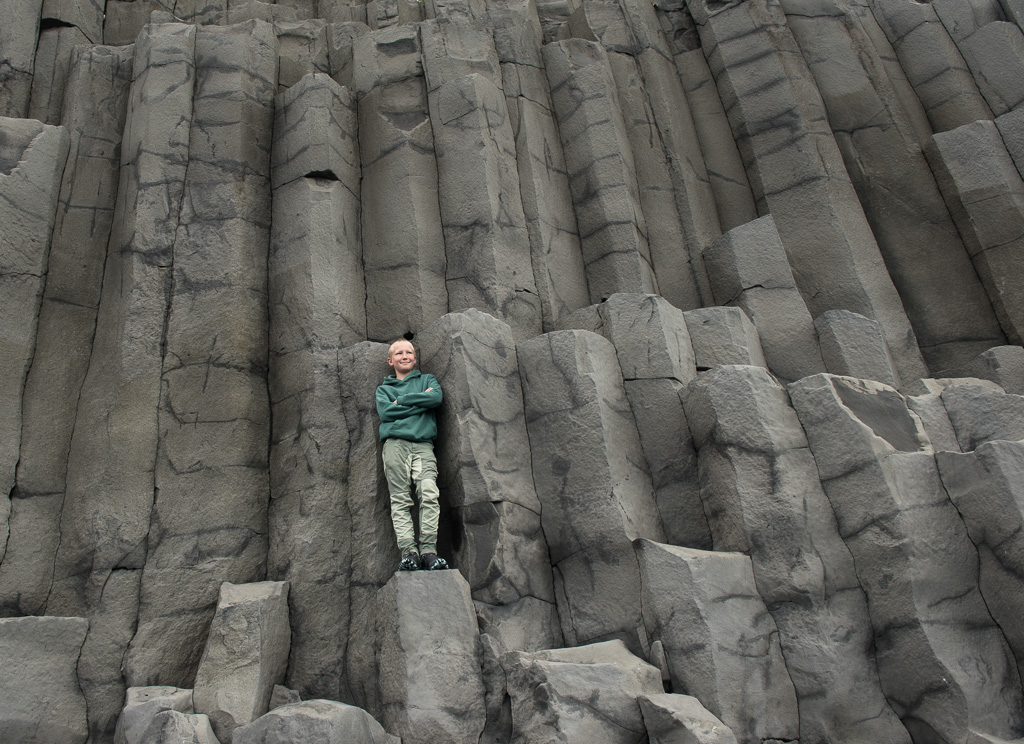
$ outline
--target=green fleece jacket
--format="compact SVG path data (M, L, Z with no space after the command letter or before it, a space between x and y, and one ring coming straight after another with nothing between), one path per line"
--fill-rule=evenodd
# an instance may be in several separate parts
M434 409L441 404L443 395L440 384L432 374L423 374L418 370L413 370L402 380L398 380L393 374L386 378L376 390L376 406L381 422L379 430L380 439L396 438L416 442L435 441L437 434L437 429ZM428 388L434 388L429 392L425 392Z

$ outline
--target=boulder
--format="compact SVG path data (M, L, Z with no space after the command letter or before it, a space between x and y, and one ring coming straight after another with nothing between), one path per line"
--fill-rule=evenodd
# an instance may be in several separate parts
M400 739L387 733L376 720L361 708L331 700L314 699L283 705L245 725L235 728L233 742L237 744L291 744L295 742L317 742L321 744L348 744L353 741L362 744L399 744Z
M688 695L674 694L645 695L638 698L651 744L736 744L736 738L728 727L706 709L697 698Z
M164 711L173 710L188 714L194 713L192 697L192 690L166 686L151 686L127 688L124 707L118 719L114 740L115 744L145 744L145 736L154 716Z

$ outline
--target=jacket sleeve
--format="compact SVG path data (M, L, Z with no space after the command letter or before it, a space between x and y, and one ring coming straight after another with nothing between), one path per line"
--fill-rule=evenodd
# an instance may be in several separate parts
M422 409L430 409L435 408L440 405L443 399L443 393L440 384L433 375L427 374L422 374L423 385L424 391L408 393L403 395L398 398L398 404L402 406L407 406ZM426 388L432 388L431 392L426 392Z
M422 413L422 409L412 406L405 405L393 402L390 398L387 389L382 385L377 387L375 399L378 415L382 422L388 423Z

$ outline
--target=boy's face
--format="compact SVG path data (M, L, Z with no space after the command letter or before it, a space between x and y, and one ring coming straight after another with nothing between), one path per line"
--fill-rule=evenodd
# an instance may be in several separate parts
M402 379L412 371L416 364L416 357L414 349L411 343L407 341L401 341L396 343L392 349L388 359L388 364L393 368L398 379Z

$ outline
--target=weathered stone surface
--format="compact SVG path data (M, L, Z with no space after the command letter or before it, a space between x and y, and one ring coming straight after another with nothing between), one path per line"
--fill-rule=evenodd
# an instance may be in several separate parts
M772 214L798 286L813 317L833 308L856 311L880 323L901 377L921 377L926 369L906 314L885 265L846 169L809 70L777 4L763 0L723 6L703 0L687 0L687 6L697 22L702 43L745 163L759 210Z
M1008 345L991 348L982 353L965 365L955 370L958 376L986 379L995 383L1009 393L1024 395L1024 349L1019 346L1012 346Z
M782 380L793 380L825 370L810 314L797 288L772 216L767 216L730 230L705 249L703 254L716 304L741 307L756 327L768 368Z
M1004 144L1019 172L1024 178L1024 107L995 118L996 125Z
M29 118L37 119L48 124L58 125L62 123L61 116L65 86L75 46L89 44L87 37L77 27L60 26L53 28L46 28L41 32L36 53L28 113Z
M764 370L756 367L723 366L702 375L689 385L685 399L687 414L698 450L702 495L717 550L735 550L749 553L758 590L778 626L780 642L799 702L800 740L807 743L852 740L910 742L907 734L883 696L872 650L872 635L865 597L860 587L853 560L838 531L833 511L818 479L818 472L799 421L782 386Z
M961 449L948 414L942 400L940 393L905 389L904 393L908 408L919 417L933 449L937 452L944 451L960 452Z
M109 238L117 184L117 172L131 70L132 48L95 48L75 54L66 108L70 148L54 223L34 353L25 383L17 493L10 519L13 529L0 570L0 602L14 614L41 614L53 577L54 559L61 533L57 530L66 482L67 460L78 402L92 347L107 242Z
M0 117L20 118L26 116L30 101L35 54L40 25L40 14L44 0L4 0L0 5L0 16L6 19L0 31Z
M996 116L1017 108L1024 102L1024 33L1016 24L999 21L993 21L980 26L973 33L958 41L958 46L973 74L979 89Z
M511 327L475 309L443 316L417 337L421 366L435 375L444 387L444 401L437 414L439 430L443 434L435 446L445 509L449 510L462 538L454 553L455 563L468 579L474 600L494 605L509 605L526 596L554 603L547 549L541 529L541 504L536 493L530 463L530 447L523 409L523 399L514 340ZM527 631L527 635L551 635L552 629L538 626Z
M119 717L114 740L115 744L143 744L145 734L154 717L160 712L173 710L184 713L193 713L192 690L166 686L152 686L127 688L124 708Z
M446 284L450 310L473 308L502 316L511 327L516 340L528 339L541 331L541 314L530 258L529 237L521 200L515 153L515 142L502 89L496 54L489 33L481 25L442 20L425 23L421 30L425 75L438 172L438 192L447 263Z
M645 725L652 744L736 744L736 738L728 727L706 709L694 696L677 694L642 695L638 699L643 714Z
M868 598L882 690L914 739L926 735L965 741L970 731L1014 739L1024 727L1018 671L1005 639L989 613L978 588L978 554L961 519L940 482L933 454L919 422L896 391L878 383L816 374L788 387L838 521L839 531L855 559L858 578ZM987 669L985 676L969 672L979 663ZM914 657L912 668L905 660Z
M500 658L508 679L508 688L512 703L513 741L524 744L558 741L640 742L646 739L644 721L638 701L639 696L661 693L662 685L658 670L631 654L621 641L608 641L586 646L529 653L513 652Z
M1024 544L1021 535L1024 524L1024 443L997 441L983 444L970 454L938 452L936 458L943 485L967 526L968 532L979 553L979 585L987 606L1004 633L1017 661L1018 671L1024 669L1024 630L1019 621L1024 609Z
M798 42L823 99L834 135L853 183L926 360L933 372L949 369L999 341L1001 333L982 284L971 269L970 260L921 150L918 130L885 72L884 59L858 17L843 0L783 0L782 7L788 12L787 23Z
M270 238L270 156L277 61L273 28L260 20L232 26L204 26L195 34L196 88L181 211L175 235L158 415L159 435L153 483L160 496L154 500L140 600L139 624L126 663L130 683L188 683L201 655L196 643L213 614L221 582L245 583L265 578L267 547L269 404L267 386L267 257Z
M872 6L875 17L892 45L909 80L922 103L935 132L947 131L980 119L991 119L992 114L960 52L939 19L932 4L914 2L907 0L875 0Z
M326 74L330 71L328 56L327 22L320 19L290 22L281 20L274 23L274 30L277 37L279 64L278 85L281 92L297 83L307 75L319 73Z
M367 337L389 341L405 333L419 331L448 311L445 250L437 194L437 166L416 28L405 26L375 32L356 39L354 48L355 68L352 74L359 97L360 156L362 165L362 220L367 305ZM402 303L393 302L393 291L402 288Z
M534 481L542 506L541 516L555 574L555 585L563 634L568 642L574 644L615 636L636 644L635 629L640 625L637 570L629 542L638 537L665 539L637 431L624 391L614 348L606 339L587 331L560 331L546 334L519 345L518 352L528 430L530 438Z
M963 380L965 384L951 385L942 390L941 397L953 426L962 451L968 453L987 441L1024 439L1024 396L1005 393L991 386L972 384L970 380Z
M84 618L64 617L26 617L0 619L0 655L4 660L0 673L0 697L3 701L0 723L0 740L29 744L81 744L87 739L86 706L76 675L76 667L89 623Z
M711 307L697 310L685 311L684 316L694 355L695 365L698 372L710 369L721 364L740 364L767 367L758 332L742 308L734 307Z
M358 741L367 744L398 744L399 738L390 735L364 710L344 703L328 700L315 699L282 706L246 725L235 729L233 743L238 744L289 744L300 741L316 741L325 744L345 744Z
M702 50L695 49L675 55L675 63L683 84L710 184L714 196L721 229L726 231L756 219L757 214L749 184L738 149L729 129L727 116L716 88L714 80Z
M288 619L288 582L260 582L252 584L221 584L218 604L196 675L193 697L196 712L207 715L220 742L231 742L234 729L250 722L267 712L274 685L283 681L288 661L290 630Z
M780 650L775 623L756 590L749 557L736 553L710 552L659 544L648 540L636 541L642 586L644 623L651 639L661 640L667 656L673 687L690 693L731 729L740 743L774 739L796 739L798 734L797 699Z
M104 7L103 43L116 46L134 43L148 22L153 12L162 10L162 6L154 0L108 0Z
M184 713L174 710L166 710L156 714L141 739L148 744L221 744L215 734L208 717L203 714L192 714Z
M484 690L480 668L481 650L475 615L468 585L459 572L452 570L439 572L399 572L379 591L377 597L378 667L383 724L408 744L435 742L477 743L484 726Z
M880 328L876 322L856 313L840 310L833 310L822 314L814 322L826 368L833 374L874 380L895 387L900 387L900 382Z
M280 707L291 704L301 702L301 697L298 692L282 685L275 684L273 688L269 705L269 710L273 710Z
M544 48L544 59L575 206L591 302L599 302L616 292L657 292L647 238L647 226L640 203L635 167L607 56L602 47L593 42L575 39L548 44Z
M1024 336L1024 299L1021 290L1021 277L1024 273L1019 255L1024 236L1024 183L1005 147L995 124L990 121L978 121L947 132L935 135L925 150L945 199L1008 340L1019 344Z

